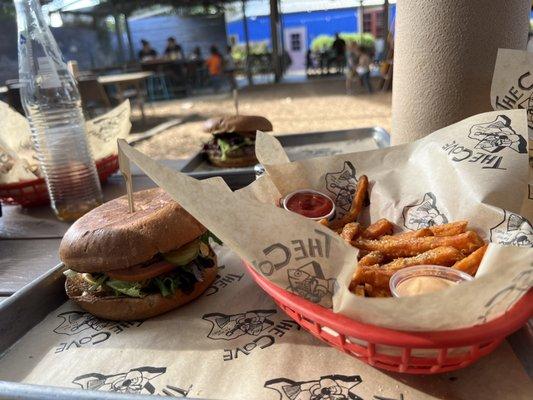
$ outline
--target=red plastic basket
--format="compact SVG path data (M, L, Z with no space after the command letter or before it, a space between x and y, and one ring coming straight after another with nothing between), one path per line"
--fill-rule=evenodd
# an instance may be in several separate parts
M505 338L525 324L533 314L533 289L524 295L506 314L485 324L457 330L428 332L412 332L393 330L355 321L279 288L255 271L246 261L245 265L258 285L269 294L282 310L302 327L324 342L375 367L396 372L414 374L431 374L447 372L463 368L495 350Z
M0 201L2 204L15 205L21 205L25 207L30 207L48 204L50 202L44 177L33 180L0 185ZM96 161L96 166L100 180L103 184L107 180L109 176L116 172L119 168L117 155L112 155Z

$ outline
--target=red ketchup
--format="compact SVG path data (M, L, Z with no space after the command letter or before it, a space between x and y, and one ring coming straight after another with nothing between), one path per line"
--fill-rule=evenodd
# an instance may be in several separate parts
M309 192L302 191L293 194L286 202L286 208L289 210L309 218L316 218L325 217L333 210L333 203L328 197L316 192Z

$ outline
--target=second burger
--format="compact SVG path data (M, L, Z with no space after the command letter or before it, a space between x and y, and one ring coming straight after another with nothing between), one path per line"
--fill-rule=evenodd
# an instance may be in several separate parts
M208 143L204 145L204 152L211 163L216 166L225 168L253 166L258 162L255 155L255 139L257 130L267 132L273 129L271 122L266 118L259 116L231 115L221 117L213 118L207 121L205 125L205 131L210 133L214 136Z

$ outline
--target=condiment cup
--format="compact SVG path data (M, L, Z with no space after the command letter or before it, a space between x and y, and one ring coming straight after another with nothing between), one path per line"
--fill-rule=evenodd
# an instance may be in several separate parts
M314 193L322 196L328 199L331 203L332 207L331 211L327 214L319 217L307 217L307 218L318 221L325 218L328 220L334 219L336 209L334 201L327 195L319 191L311 189L301 189L290 193L284 197L281 201L283 208L289 211L294 212L287 207L288 201L295 195L299 193Z
M394 297L404 297L406 296L401 296L397 289L400 284L410 279L417 277L434 277L444 279L458 284L467 281L472 281L474 278L470 275L462 271L448 267L433 265L418 265L416 266L406 267L394 273L390 279L389 283L390 291Z

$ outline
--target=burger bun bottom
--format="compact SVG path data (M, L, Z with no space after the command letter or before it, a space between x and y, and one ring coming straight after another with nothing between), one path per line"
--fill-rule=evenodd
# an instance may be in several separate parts
M224 160L218 157L212 155L208 155L209 160L212 165L219 167L226 168L230 168L247 167L257 165L258 161L255 155L248 155L240 157L228 157Z
M142 298L124 297L97 297L90 294L83 295L83 286L79 284L75 278L67 278L65 285L67 296L86 311L100 318L109 320L120 321L142 320L162 314L179 307L199 297L212 283L217 277L218 267L214 266L203 270L203 280L196 283L191 293L185 293L179 290L170 296L164 297L160 294L151 294Z

